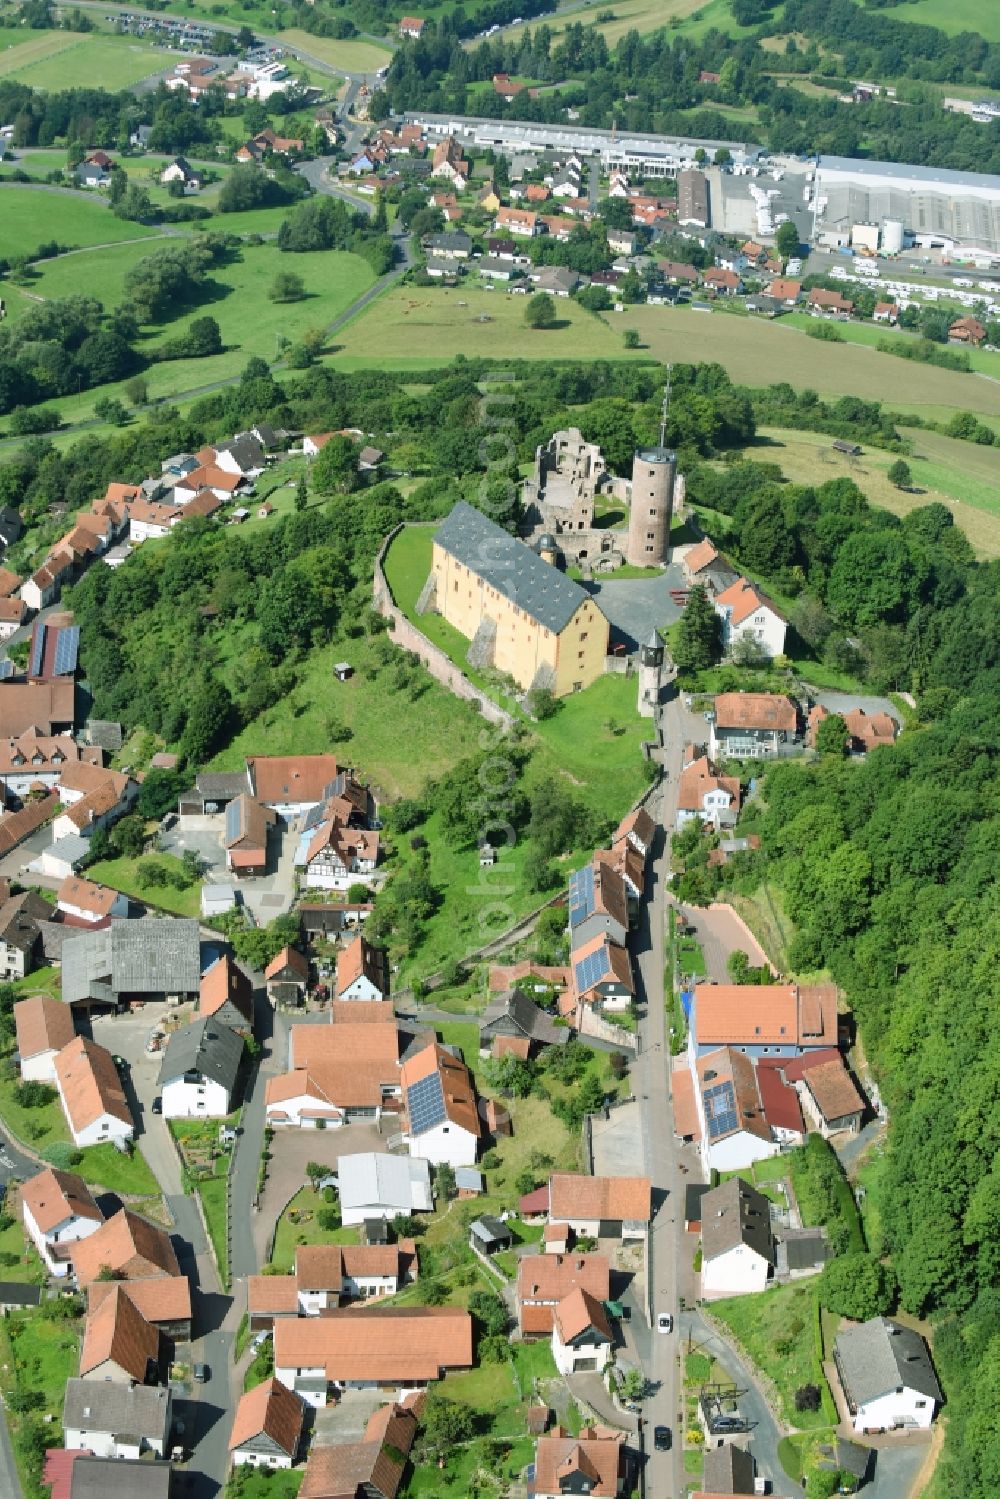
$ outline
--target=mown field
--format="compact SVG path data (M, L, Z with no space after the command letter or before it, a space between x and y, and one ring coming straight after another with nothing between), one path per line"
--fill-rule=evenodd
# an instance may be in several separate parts
M7 29L0 32L0 74L39 89L60 90L80 86L85 80L113 91L128 88L148 77L173 66L177 54L136 39L113 35L59 31L31 32Z
M293 28L277 32L278 40L288 45L298 48L332 67L345 72L375 72L389 63L391 59L391 50L371 41L354 39L340 40L315 36L301 29Z
M558 35L570 24L582 23L600 31L611 48L632 29L644 35L666 26L685 34L699 35L712 27L737 34L747 31L734 22L728 0L648 0L592 0L575 1L562 7L555 14L503 28L499 35L505 38L515 37L542 24ZM612 19L596 22L593 17L612 12ZM474 46L478 43L473 40L466 45Z
M0 257L31 255L42 243L56 239L61 245L85 247L149 238L157 233L149 227L115 218L102 198L70 194L22 185L0 187ZM81 283L77 280L73 291L79 291Z
M983 558L1000 557L1000 451L976 445L917 429L903 429L914 445L913 455L907 458L915 485L911 491L898 490L887 478L887 471L898 455L864 445L861 457L854 459L834 451L829 436L778 428L761 428L758 443L744 451L749 458L779 464L789 481L812 484L842 476L851 478L873 503L901 515L934 501L946 504L978 553Z
M562 359L627 357L620 334L568 298L557 301L558 326L549 330L532 330L525 324L526 297L474 288L423 288L408 286L392 289L338 334L338 366L349 368L380 366L404 370L430 368L461 353L469 357Z
M990 0L906 0L892 10L892 19L934 26L949 34L976 32L991 41L1000 41L1000 9Z
M724 366L736 382L754 386L783 382L814 389L823 397L851 394L863 399L887 402L893 409L928 415L970 410L991 418L1000 415L1000 382L901 359L847 343L820 343L792 327L722 313L697 313L688 308L673 308L645 305L607 316L616 329L637 328L648 353L664 361L716 361Z

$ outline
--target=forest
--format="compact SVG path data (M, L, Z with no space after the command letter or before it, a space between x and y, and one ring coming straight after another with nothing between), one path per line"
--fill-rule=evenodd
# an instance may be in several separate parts
M930 82L1000 88L1000 47L972 34L950 37L936 28L904 22L845 0L787 0L780 24L780 34L793 33L781 54L761 48L759 42L779 29L769 7L760 8L763 23L743 39L712 28L700 37L672 36L668 28L644 37L630 31L611 50L598 30L574 22L557 36L543 22L514 38L487 39L468 52L444 22L395 54L384 86L386 104L395 110L424 109L560 122L571 105L581 125L719 139L732 139L733 123L716 105L757 107L760 124L749 133L773 151L856 155L983 172L1000 171L1000 123L984 125L942 109L940 93ZM469 87L504 71L521 78L564 84L557 92L520 93L513 100ZM840 104L835 96L858 78L899 81L897 101L879 97L862 104ZM703 70L720 75L717 83L699 81ZM812 85L811 94L793 86L798 76Z

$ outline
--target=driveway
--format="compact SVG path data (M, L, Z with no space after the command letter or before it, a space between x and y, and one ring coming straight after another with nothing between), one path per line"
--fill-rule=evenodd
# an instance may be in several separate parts
M708 977L721 985L731 983L726 964L731 953L738 950L746 953L752 966L759 967L768 961L762 949L750 933L745 929L734 911L725 904L709 908L678 906L686 922L693 928L705 958Z
M646 1155L646 1143L643 1137L641 1109L637 1100L610 1110L606 1121L602 1115L594 1116L592 1126L592 1140L595 1176L623 1176L634 1175L645 1169Z
M898 725L901 721L901 715L897 706L888 697L857 695L827 691L820 691L815 694L816 700L830 712L841 714L861 708L868 717L878 713L884 713L890 716Z
M595 598L612 625L612 643L623 642L629 650L635 649L653 630L673 624L680 616L681 610L671 599L670 588L686 588L686 582L680 564L670 564L657 577L624 579L609 578L588 582L583 585Z
M306 1181L306 1165L314 1160L334 1170L340 1155L374 1151L385 1153L387 1135L393 1132L393 1125L387 1124L383 1134L373 1125L356 1124L337 1129L320 1130L284 1129L276 1132L271 1142L271 1159L268 1164L268 1176L258 1210L252 1213L252 1233L257 1265L266 1263L272 1234L277 1219L291 1197Z

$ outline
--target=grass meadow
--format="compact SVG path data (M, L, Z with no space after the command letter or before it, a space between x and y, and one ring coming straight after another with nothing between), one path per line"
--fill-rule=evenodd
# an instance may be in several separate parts
M595 0L579 0L562 8L542 21L538 19L503 28L498 36L514 38L543 24L558 36L568 25L580 23L593 27L603 35L609 47L614 47L631 29L646 34L665 27L697 37L712 27L738 35L746 34L747 28L740 28L733 19L728 0L669 0L616 0L606 5ZM611 11L612 19L598 22L593 19L598 12L603 15ZM466 45L475 47L479 42L472 40Z
M979 0L907 0L892 10L893 19L936 27L949 34L976 32L990 41L1000 41L1000 11L995 5Z
M80 86L84 80L99 80L100 86L112 91L129 88L142 80L172 67L177 55L134 38L102 34L59 31L31 32L7 29L0 32L0 77L11 78L34 88L56 91Z
M118 219L111 213L106 201L98 196L78 196L23 185L0 188L0 257L7 258L33 253L41 243L55 239L67 246L89 247L123 241L158 238L157 231L146 226ZM80 291L80 266L76 264L73 291ZM102 272L106 252L101 251ZM138 253L151 253L149 248Z
M368 40L340 40L315 36L303 30L293 28L278 32L278 41L297 48L332 67L345 72L375 72L389 63L391 59L390 49Z

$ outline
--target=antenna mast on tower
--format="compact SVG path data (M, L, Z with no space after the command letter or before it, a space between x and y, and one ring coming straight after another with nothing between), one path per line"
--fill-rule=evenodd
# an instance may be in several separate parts
M665 437L666 425L669 407L671 384L672 365L667 365L667 378L661 411L661 418L659 444L661 449L666 448Z

